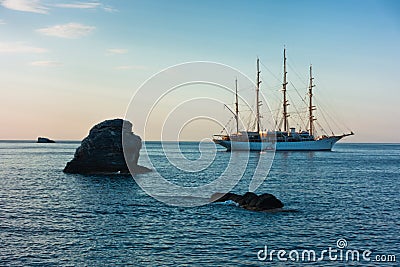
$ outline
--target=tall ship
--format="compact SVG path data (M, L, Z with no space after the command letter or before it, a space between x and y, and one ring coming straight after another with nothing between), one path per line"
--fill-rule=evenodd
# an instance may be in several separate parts
M285 151L331 151L333 147L338 141L347 136L354 135L353 132L337 135L324 135L316 136L314 122L316 119L314 115L316 107L313 103L313 85L312 66L310 64L309 74L308 97L308 121L307 130L296 131L296 127L289 127L289 117L288 108L289 104L287 98L287 66L286 49L284 49L283 76L282 90L283 94L282 115L282 121L283 129L277 129L266 131L260 131L260 100L259 102L260 78L259 59L257 59L256 105L256 113L255 117L256 123L256 129L253 131L239 131L239 112L237 80L236 79L235 98L235 111L234 115L236 123L236 132L231 134L217 135L212 136L214 143L223 146L229 151L241 150L260 151L268 150Z

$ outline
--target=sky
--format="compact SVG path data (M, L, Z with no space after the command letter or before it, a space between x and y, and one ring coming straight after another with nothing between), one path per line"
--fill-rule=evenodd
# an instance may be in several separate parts
M296 1L292 0L274 1L253 0L249 1L224 0L218 1L170 0L129 1L121 0L87 1L46 0L0 0L0 139L17 139L32 140L42 135L57 140L82 140L94 124L109 118L124 118L132 100L139 91L142 99L135 100L135 113L129 116L137 133L143 135L143 125L149 117L144 104L147 98L144 84L168 67L187 62L198 61L217 62L238 70L254 82L256 57L261 58L262 89L273 111L281 95L282 57L283 46L287 49L289 69L288 77L298 84L287 92L293 95L305 95L308 79L308 67L312 63L316 86L314 92L321 108L317 107L317 112L322 112L322 103L339 125L337 134L352 130L356 135L346 139L347 142L400 142L399 104L400 90L399 64L400 60L400 2L383 0ZM221 123L195 120L182 130L180 140L203 140L221 129ZM183 118L195 117L207 108L210 113L226 114L226 119L231 115L221 104L197 103L167 120L181 129ZM199 86L185 91L188 98L209 96L222 100L223 93ZM158 140L161 133L160 124L150 124L145 140ZM149 95L165 91L161 82L153 89L147 88ZM175 107L161 101L162 109ZM324 121L322 115L316 113L319 123ZM231 105L233 100L228 95L227 106ZM171 100L180 97L171 93Z

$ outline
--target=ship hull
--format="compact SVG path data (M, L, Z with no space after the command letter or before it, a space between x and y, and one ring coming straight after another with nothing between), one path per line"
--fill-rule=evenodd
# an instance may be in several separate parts
M272 150L275 148L276 151L331 151L336 142L340 140L343 136L333 136L322 139L307 141L285 142L275 142L276 146L274 148L274 144L269 142L241 142L226 140L214 140L215 143L224 147L229 151L257 151Z
M229 151L258 151L273 150L274 148L274 144L269 142L244 142L225 140L214 140L215 143L224 147Z
M289 142L277 142L276 145L276 151L331 151L333 147L341 138L341 136L331 136L333 137L328 137L323 139L307 141Z

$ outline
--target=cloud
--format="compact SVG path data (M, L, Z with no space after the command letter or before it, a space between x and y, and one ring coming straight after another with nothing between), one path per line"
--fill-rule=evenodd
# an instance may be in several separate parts
M69 3L65 4L65 3L57 4L53 5L56 7L65 8L69 8L86 9L93 9L97 8L101 6L101 4L97 2L76 2L74 3Z
M77 23L67 23L69 24L57 25L50 27L38 29L37 32L38 32L44 35L53 36L63 38L74 39L85 36L91 33L96 28L93 26L89 26Z
M104 11L112 13L110 12L117 12L118 10L110 6L104 6L102 7Z
M46 67L52 67L61 66L62 64L62 63L55 61L35 61L30 63L31 66Z
M0 0L3 7L13 10L21 11L26 12L30 12L43 14L47 14L48 12L48 8L47 8L40 3L40 0Z
M0 19L0 25L5 25L7 23L2 19Z
M0 53L43 53L47 52L47 50L43 48L36 47L24 44L25 43L18 42L10 43L0 42Z
M126 49L115 48L113 49L109 49L107 50L108 54L124 54L128 53L128 50Z
M114 69L121 70L129 70L133 69L138 70L143 70L148 69L144 66L138 65L124 65L122 66L118 66Z
M111 7L98 2L75 2L73 3L63 3L52 5L55 7L64 8L83 9L95 9L99 8L105 10L103 11L112 12L118 11L117 10Z
M60 4L49 4L41 3L42 0L0 0L0 4L4 7L13 10L21 11L26 12L30 12L44 14L48 14L50 9L49 7L67 8L76 9L101 9L107 12L116 12L117 10L110 6L101 3L96 1L86 2L58 3Z

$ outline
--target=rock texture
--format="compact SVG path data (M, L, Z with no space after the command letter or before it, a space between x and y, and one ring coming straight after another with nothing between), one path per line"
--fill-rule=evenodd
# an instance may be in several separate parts
M38 137L37 143L55 143L55 141L48 138L42 137Z
M81 146L77 148L73 159L65 167L64 172L69 173L92 174L125 173L130 173L126 162L133 168L134 173L140 173L150 171L150 169L137 165L139 157L139 152L142 145L142 141L140 137L132 133L132 123L119 119L113 119L104 121L94 126L90 131L88 136L81 142ZM122 139L124 139L125 152L128 161L125 161Z
M282 208L285 205L281 201L271 194L266 193L259 196L252 192L248 192L243 195L240 195L232 193L216 193L211 196L211 202L218 202L233 201L237 203L241 207L249 210L258 211L265 211Z

